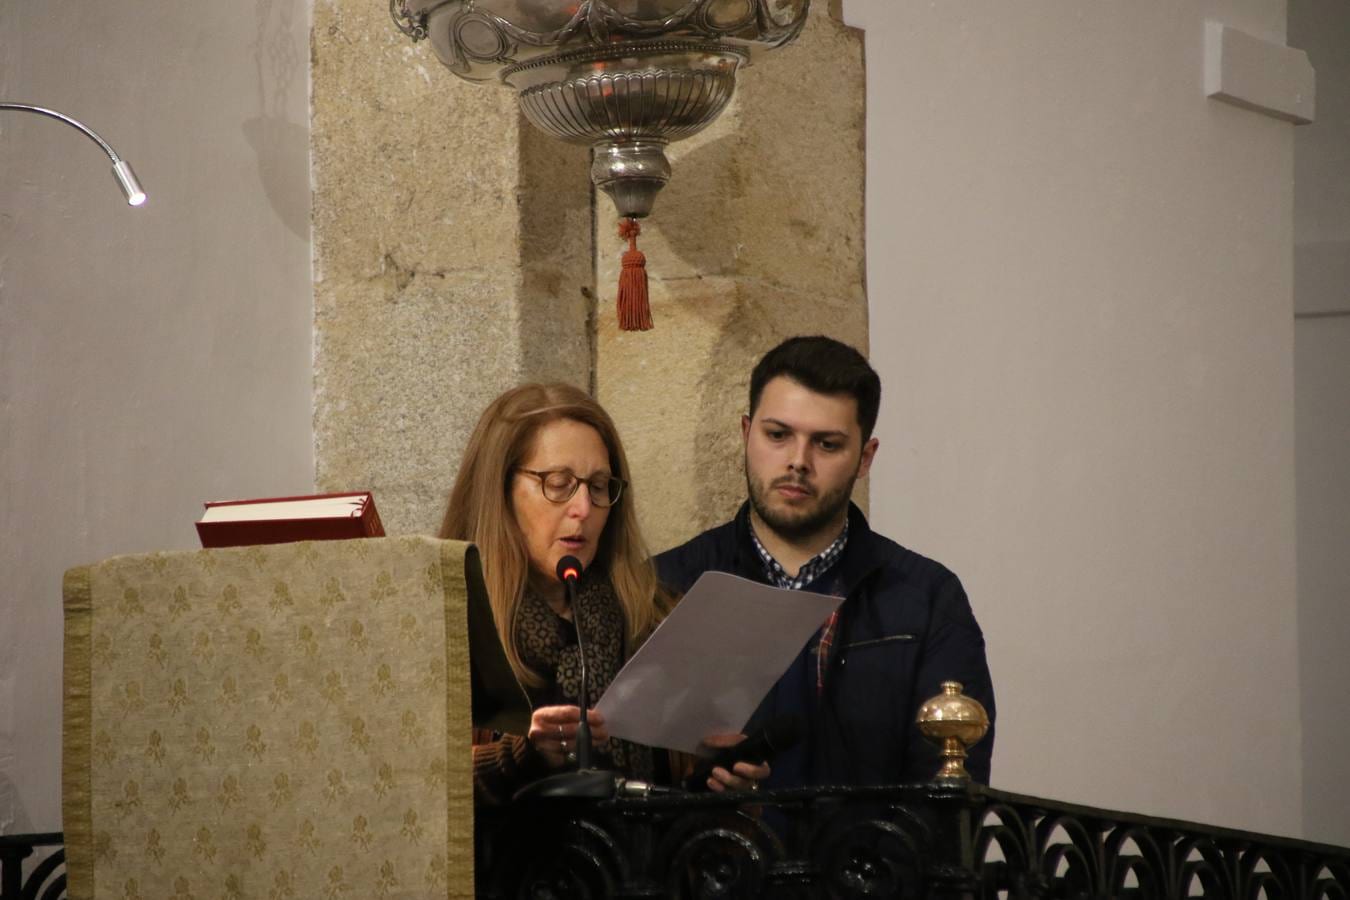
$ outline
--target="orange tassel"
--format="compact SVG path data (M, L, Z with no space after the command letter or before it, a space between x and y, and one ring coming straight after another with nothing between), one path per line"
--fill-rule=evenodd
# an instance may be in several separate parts
M619 237L629 240L629 249L623 253L617 300L617 315L620 329L627 331L645 331L653 328L649 299L648 281L645 265L645 255L636 248L636 239L640 232L640 225L635 218L624 218L619 225Z

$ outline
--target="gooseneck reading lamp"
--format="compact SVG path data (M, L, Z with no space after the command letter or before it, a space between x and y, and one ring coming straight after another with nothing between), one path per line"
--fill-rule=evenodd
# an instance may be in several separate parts
M129 205L136 207L143 205L147 198L136 177L129 163L121 158L109 144L95 132L76 119L54 110L33 105L4 101L0 101L0 109L8 109L28 112L59 120L80 131L99 145L113 163L113 174Z

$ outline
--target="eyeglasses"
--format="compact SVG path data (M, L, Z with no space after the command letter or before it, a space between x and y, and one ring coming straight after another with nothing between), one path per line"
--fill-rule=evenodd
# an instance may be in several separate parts
M539 480L544 497L553 503L562 504L568 502L575 494L583 479L566 469L559 470L537 471L518 468L517 472L535 477ZM609 507L618 502L626 483L622 478L598 475L585 481L591 501L597 507Z

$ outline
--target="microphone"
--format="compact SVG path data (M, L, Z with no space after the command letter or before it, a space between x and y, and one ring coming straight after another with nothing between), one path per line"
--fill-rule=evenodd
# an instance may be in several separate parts
M587 659L580 621L580 613L576 602L575 589L584 567L576 556L566 555L559 560L556 569L557 578L565 585L569 606L573 612L573 623L577 638L578 653L580 664L580 686L578 702L580 718L576 735L577 770L589 770L593 746L588 718L588 672Z
M577 769L548 776L524 786L514 796L515 801L555 798L579 799L604 799L613 797L619 789L621 781L613 772L591 768L592 741L588 717L588 677L587 658L574 589L584 568L575 556L567 555L560 559L556 568L557 577L566 587L568 601L573 613L580 665L580 695L578 699L580 718L576 735Z
M721 767L730 771L737 762L763 763L769 761L773 756L797 743L802 735L802 720L801 715L787 714L776 718L734 746L718 750L712 757L702 761L682 783L688 791L706 789L706 783L714 767Z
M570 590L574 589L583 569L582 563L573 555L565 555L559 561L556 568L556 575L559 581L563 582Z

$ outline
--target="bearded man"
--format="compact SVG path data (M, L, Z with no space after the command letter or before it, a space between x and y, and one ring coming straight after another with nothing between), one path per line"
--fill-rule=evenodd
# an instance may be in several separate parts
M914 721L920 705L953 679L985 706L992 722L987 736L971 750L966 766L974 779L988 784L994 735L994 698L982 633L958 578L945 567L871 531L864 515L850 500L853 484L869 470L879 446L873 432L880 404L880 378L858 351L828 337L791 337L762 357L750 380L749 412L741 421L749 499L731 521L657 557L661 581L683 594L705 571L722 571L788 589L804 589L846 598L801 651L760 705L746 731L792 715L804 724L801 740L774 757L766 787L930 782L940 767L939 751L922 736Z

